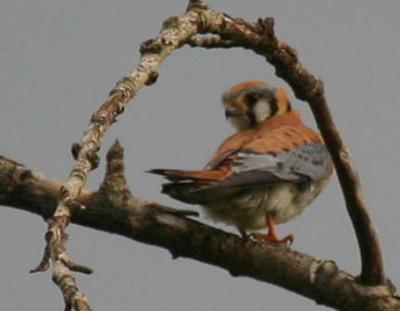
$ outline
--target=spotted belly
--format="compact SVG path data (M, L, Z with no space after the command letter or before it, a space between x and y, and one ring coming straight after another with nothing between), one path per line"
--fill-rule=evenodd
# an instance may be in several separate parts
M203 205L207 214L211 219L233 225L243 230L256 230L266 227L266 215L273 216L275 223L284 223L299 215L315 198L326 184L327 180L316 183L311 183L304 187L293 184L283 184L271 186L262 186L254 187L238 191L225 200L220 200L208 203Z

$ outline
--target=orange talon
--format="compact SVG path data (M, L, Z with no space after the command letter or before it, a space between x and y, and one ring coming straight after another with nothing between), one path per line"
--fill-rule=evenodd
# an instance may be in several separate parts
M287 236L282 239L279 239L275 224L273 218L270 216L266 216L266 222L268 229L268 234L258 233L254 233L251 235L254 239L259 240L263 240L267 241L271 243L284 244L291 245L293 242L294 238L292 234L287 235Z

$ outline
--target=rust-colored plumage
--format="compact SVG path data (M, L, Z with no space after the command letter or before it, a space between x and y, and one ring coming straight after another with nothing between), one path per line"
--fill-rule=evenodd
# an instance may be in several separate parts
M210 161L215 161L223 155L231 150L237 150L241 149L248 150L255 153L277 153L294 148L302 144L322 143L319 134L304 125L300 118L300 113L292 110L288 113L272 117L253 127L236 133L225 140L212 157Z
M181 201L204 206L211 218L233 224L244 234L249 230L258 229L268 226L269 234L263 237L274 242L291 240L291 235L282 240L278 239L274 223L286 222L300 213L319 193L326 184L332 171L332 164L328 153L319 134L306 126L302 121L299 112L292 110L286 92L282 89L276 89L261 81L248 81L234 86L223 95L223 100L227 113L227 117L238 130L235 134L226 139L216 151L204 169L195 171L158 169L150 171L164 176L172 182L163 185L163 192Z

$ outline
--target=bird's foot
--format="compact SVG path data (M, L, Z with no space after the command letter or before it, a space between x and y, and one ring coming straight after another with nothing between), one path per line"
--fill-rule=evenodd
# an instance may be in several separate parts
M282 239L280 239L275 235L268 233L269 234L259 233L254 233L250 234L250 236L253 240L258 241L266 241L270 243L279 244L291 245L293 243L294 237L292 234L287 235L287 236Z

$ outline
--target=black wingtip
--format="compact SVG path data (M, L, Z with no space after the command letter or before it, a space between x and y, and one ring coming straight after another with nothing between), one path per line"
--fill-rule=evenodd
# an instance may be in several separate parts
M144 171L146 173L154 174L159 175L164 175L165 173L165 169L152 169Z
M178 176L174 176L173 174L174 170L164 169L150 169L152 170L148 170L144 172L152 174L160 175L167 179L168 180L173 181L180 180L180 177Z
M168 194L170 193L171 186L172 188L174 184L175 186L175 183L171 182L166 182L168 183L164 183L160 186L162 186L161 193Z

